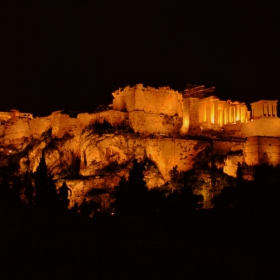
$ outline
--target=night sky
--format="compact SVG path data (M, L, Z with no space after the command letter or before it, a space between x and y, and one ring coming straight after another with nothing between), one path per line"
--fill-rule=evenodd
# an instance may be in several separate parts
M112 102L112 92L120 87L131 86L138 83L155 87L168 85L173 89L181 91L185 89L187 83L210 86L216 86L216 95L222 99L227 99L251 102L263 99L279 99L279 91L280 58L279 17L279 9L265 1L169 1L137 0L123 1L119 0L85 1L60 0L52 1L10 1L1 0L0 5L0 90L1 96L0 111L6 111L13 108L36 115L47 115L56 110L66 109L90 111L98 104L108 104Z

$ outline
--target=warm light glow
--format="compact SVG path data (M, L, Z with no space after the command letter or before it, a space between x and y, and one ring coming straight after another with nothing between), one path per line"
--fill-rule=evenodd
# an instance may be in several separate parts
M211 123L214 124L215 122L214 110L214 106L212 106L211 111Z

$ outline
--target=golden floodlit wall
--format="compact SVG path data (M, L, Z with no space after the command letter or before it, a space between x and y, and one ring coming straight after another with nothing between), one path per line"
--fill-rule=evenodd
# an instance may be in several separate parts
M150 87L148 87L141 90L137 90L135 99L136 103L135 110L142 110L147 113L164 114L171 116L175 115L179 115L179 105L181 94L172 90L167 87L157 89Z
M260 136L269 136L280 137L280 119L278 118L269 118L264 117L257 119L253 119L252 121L245 123L242 124L241 129L241 137Z
M184 98L183 103L183 125L181 129L181 133L184 134L199 134L200 130L199 123L199 100L198 98L188 97L189 98Z
M145 87L141 84L138 84L133 87L128 86L122 89L121 88L112 93L113 97L113 110L124 110L129 112L136 111L141 111L152 114L164 114L170 116L177 116L183 118L183 123L180 129L180 134L200 135L202 130L208 129L220 131L224 125L230 124L247 123L250 119L250 111L248 111L246 104L238 101L232 102L231 100L223 101L213 95L215 88L205 88L205 86L195 86L186 89L183 94L173 90L168 87L161 87L157 89L152 87ZM275 112L275 101L269 108L271 107L272 112ZM232 128L228 127L227 130L239 130L241 135L240 128ZM206 94L212 94L209 96ZM262 104L262 108L265 108Z
M182 125L182 118L177 116L169 116L161 114L156 114L146 113L143 111L134 111L129 113L129 122L132 129L136 132L147 134L163 134L163 136L172 136L177 135Z
M141 84L131 87L128 86L122 89L120 89L112 93L114 98L113 101L113 110L126 110L129 112L134 110L138 110L143 111L148 113L161 114L165 114L171 116L175 115L182 116L182 94L167 87L161 87L157 89L152 87L145 87Z
M238 165L239 164L245 163L250 166L258 165L263 163L276 166L276 165L280 164L280 137L272 137L255 136L251 137L248 137L244 143L240 142L240 145L232 146L231 149L234 153L230 153L226 156L225 163L223 168L223 172L231 176L236 177ZM219 150L216 150L214 146L212 149L219 153Z
M249 165L255 165L265 163L275 165L280 164L280 138L276 137L264 137L256 136L254 137L248 137L246 142L245 143L244 148L244 152L245 162Z

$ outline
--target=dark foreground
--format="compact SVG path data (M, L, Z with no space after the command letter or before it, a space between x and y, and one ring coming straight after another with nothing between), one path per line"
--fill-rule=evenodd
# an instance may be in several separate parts
M77 214L68 212L53 213L23 206L13 208L6 205L0 205L0 279L280 279L279 252L274 238L266 240L261 231L257 234L253 234L249 231L243 233L243 226L236 219L234 214L214 211L198 211L194 214L182 217L163 217L117 216L96 215L92 219L84 218Z

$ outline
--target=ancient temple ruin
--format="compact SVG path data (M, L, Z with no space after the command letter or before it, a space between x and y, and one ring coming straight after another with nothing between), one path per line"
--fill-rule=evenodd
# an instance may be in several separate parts
M200 135L210 131L222 132L240 137L255 136L280 136L280 120L277 116L277 100L261 100L251 104L251 111L247 109L247 105L243 102L227 100L220 100L215 94L215 87L207 88L203 85L197 86L188 85L186 89L181 93L166 87L161 87L157 89L152 87L144 87L141 83L132 87L128 86L122 89L121 88L113 92L113 109L131 113L132 123L136 131L151 133L156 132L168 134L174 133L178 127L178 123L181 122L179 130L181 135ZM164 127L160 128L160 123L166 121L163 115L174 118L168 122L171 126L173 121L174 129ZM139 126L132 120L136 118L140 123L142 119L148 118ZM251 123L258 120L258 125ZM157 123L157 126L152 124Z

